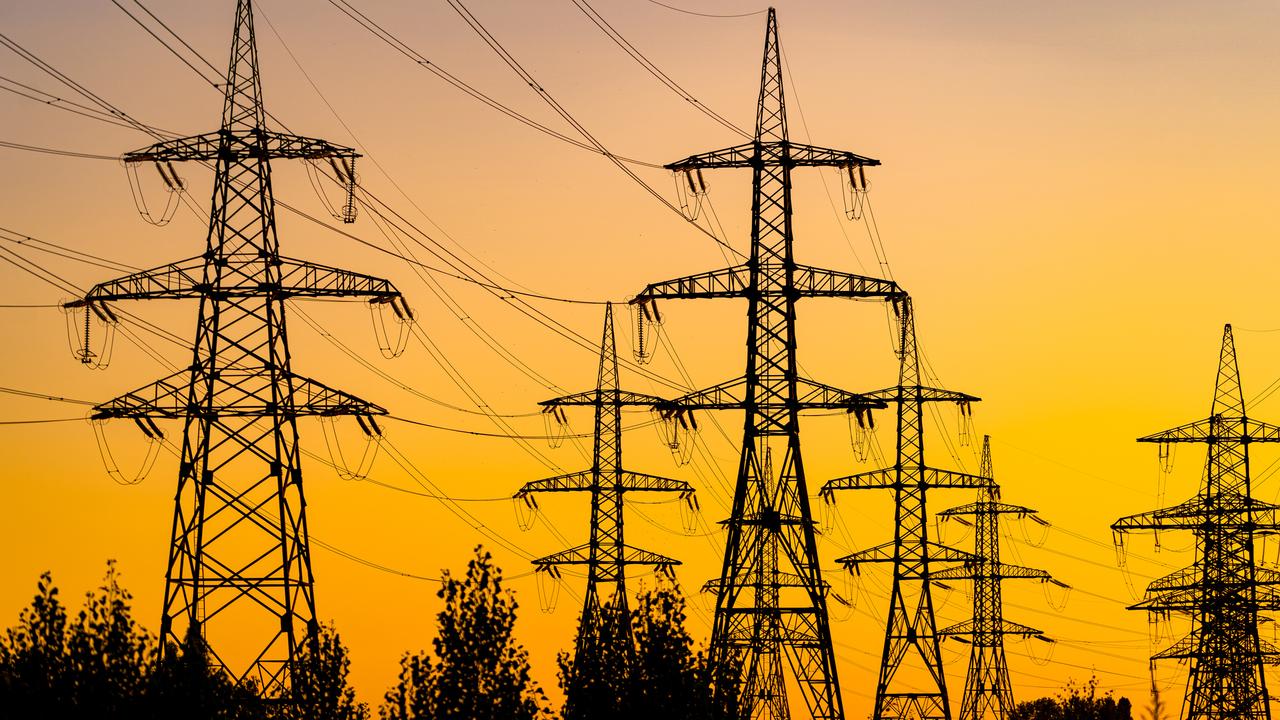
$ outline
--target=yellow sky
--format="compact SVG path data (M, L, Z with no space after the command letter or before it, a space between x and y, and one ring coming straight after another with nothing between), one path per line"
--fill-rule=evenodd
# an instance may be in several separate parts
M1013 526L1008 560L1044 568L1079 589L1057 614L1035 586L1008 590L1006 615L1060 639L1052 662L1040 667L1014 642L1009 659L1020 697L1040 696L1095 668L1106 687L1143 697L1149 648L1147 619L1121 607L1133 597L1109 547L1112 520L1159 505L1155 450L1132 439L1207 413L1222 323L1235 323L1247 399L1275 379L1280 343L1272 298L1278 224L1271 211L1279 149L1278 10L1269 2L1198 3L779 2L781 36L793 82L788 88L793 138L880 157L870 196L893 274L915 297L921 343L945 384L981 396L975 431L994 435L995 468L1007 501L1034 506L1056 527L1038 550ZM323 1L257 0L340 120L313 89L260 14L258 28L267 107L297 132L365 147L361 180L371 191L439 238L450 237L515 284L554 295L622 301L650 282L724 265L715 244L656 203L600 157L554 141L483 107L383 45ZM46 568L73 599L99 579L106 558L117 558L145 622L157 618L177 461L164 454L144 483L122 488L103 475L91 427L78 423L1 427L0 619L11 623ZM568 3L473 2L471 9L556 98L615 153L660 163L737 141L643 72ZM220 98L110 3L71 0L55 4L11 3L0 9L4 32L77 81L147 123L190 134L215 128ZM143 267L198 254L206 229L185 210L163 229L139 221L120 165L2 149L1 227ZM324 543L391 568L425 576L462 564L480 536L438 504L306 463L311 532ZM595 7L654 62L707 105L742 126L753 119L763 16L711 20L644 3L599 0ZM314 558L320 616L335 620L353 651L355 683L371 701L392 681L400 652L429 646L436 586L366 567L318 546ZM423 327L495 410L520 414L557 393L514 369L475 336L405 264L287 214L279 215L283 253L392 278L415 306ZM87 372L69 356L60 310L0 308L0 386L102 401L168 372L123 341L107 371ZM434 62L539 121L571 133L443 4L367 0L356 4ZM811 377L850 389L878 389L896 378L882 307L809 300L800 309L800 360ZM551 471L512 442L388 423L390 440L444 490L461 498L501 498ZM573 391L593 384L595 359L476 287L441 279L465 316L555 385ZM877 274L865 223L844 220L835 173L796 172L797 258L803 263ZM427 423L492 432L484 417L417 398L344 356L293 314L294 369ZM663 304L666 339L700 386L741 374L744 307L723 301ZM834 626L849 717L862 717L873 694L888 576L872 569L851 589L833 572L835 591L860 601ZM146 145L147 137L0 93L0 140L111 155ZM704 529L724 515L723 478L734 472L741 418L729 413L701 433L712 464L677 467L651 427L627 435L628 466L693 481L702 497ZM301 308L381 370L447 404L475 409L418 343L397 360L382 360L360 304L307 303ZM680 580L692 589L717 572L722 535L684 537L677 505L657 505L627 517L634 543L683 559ZM514 579L524 608L520 629L544 685L554 686L554 653L568 646L577 607L566 591L554 613L540 614L533 578ZM220 67L225 63L232 4L153 1L147 6ZM823 561L891 538L888 498L848 493L838 500L842 528L820 541ZM812 417L803 428L810 484L858 470L843 417ZM748 173L709 175L713 204L732 244L743 249L748 228ZM509 501L467 503L480 520L536 556L561 548L544 524L521 534ZM1188 563L1189 538L1166 536L1159 554L1143 539L1132 542L1132 587ZM66 297L8 265L0 265L0 304L54 303ZM278 198L324 216L301 165L276 165ZM958 447L953 409L942 413L957 459L933 427L928 450L935 465L976 468L975 446ZM544 500L544 517L573 542L585 538L583 499ZM185 337L192 333L195 306L158 303L126 308ZM2 419L75 417L82 408L4 395ZM1203 452L1181 451L1163 503L1188 497L1201 476ZM0 75L68 98L70 93L11 53L0 54ZM543 304L546 313L593 340L599 333L598 307ZM145 442L133 426L119 422L105 430L122 466L141 458ZM31 255L70 281L85 286L116 274L55 257ZM384 454L370 477L401 488L422 489ZM683 0L681 6L718 14L762 9L741 3ZM963 687L964 646L947 646L952 694ZM569 444L540 452L568 471L585 465ZM959 587L939 612L943 623L963 619L967 600ZM182 168L200 205L207 204L208 172ZM304 447L325 454L319 423L302 423ZM387 247L367 213L350 231ZM515 554L493 547L509 575L529 570ZM640 175L670 197L667 174L642 168ZM1273 501L1280 486L1255 474L1260 498ZM650 368L676 379L672 357L662 352ZM703 638L708 616L697 600L691 627ZM512 419L522 433L542 433L540 418ZM1251 409L1261 420L1280 410L1273 397ZM1159 677L1180 694L1182 678L1171 665ZM187 361L181 348L156 343L171 363ZM650 393L662 388L624 373L628 386ZM937 492L935 510L970 498ZM879 442L888 453L894 442L883 414ZM360 441L353 421L337 427L351 445ZM620 346L629 346L631 326L620 312ZM1254 468L1266 468L1277 456L1259 448ZM571 416L574 431L590 430L587 412ZM971 542L955 527L947 539Z

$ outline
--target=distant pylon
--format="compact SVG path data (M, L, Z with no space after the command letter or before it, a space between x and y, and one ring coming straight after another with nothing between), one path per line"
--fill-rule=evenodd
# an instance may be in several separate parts
M872 719L951 720L931 589L935 573L933 564L972 561L973 555L929 540L926 495L930 488L970 489L987 487L991 481L987 477L927 467L924 457L923 408L925 402L954 402L965 414L976 397L958 392L922 386L911 298L902 298L893 304L899 320L900 377L898 385L870 393L865 397L897 404L897 452L894 466L830 480L820 492L829 502L835 490L890 489L895 495L895 540L839 559L850 571L858 571L863 563L892 563L893 576L884 643Z
M596 626L601 620L602 599L612 597L619 607L626 608L626 571L629 566L644 565L668 568L680 564L677 560L625 544L624 536L624 495L633 492L676 492L689 499L694 489L686 482L629 471L623 468L621 413L622 407L650 407L662 401L657 397L620 390L612 307L606 304L597 383L594 390L557 398L540 403L546 412L557 412L565 406L589 406L594 408L594 447L592 469L526 483L515 495L515 499L532 501L532 494L552 492L589 492L591 501L590 535L587 543L532 561L543 572L562 565L581 565L587 568L587 583L575 657L582 657L592 649L587 645L597 636Z
M213 663L241 682L252 682L264 696L290 700L290 669L305 643L314 642L318 630L296 420L300 416L357 415L373 433L377 426L363 417L386 413L382 408L293 373L285 327L285 300L292 297L365 297L407 312L399 293L388 281L281 256L276 229L269 160L282 158L325 159L344 165L349 182L354 182L354 150L316 139L285 134L266 129L250 0L238 0L221 129L207 134L164 141L124 156L127 163L193 160L217 163L206 250L202 255L97 285L73 306L102 306L109 301L136 299L199 299L200 307L191 367L94 408L93 418L132 418L154 430L154 418L182 418L183 439L160 630L161 652L167 655L181 643L188 628L197 630L212 653Z
M993 479L989 486L980 490L978 502L949 509L937 514L941 519L973 517L975 549L973 559L959 566L933 573L934 580L971 580L973 584L972 619L938 631L941 636L967 639L972 646L959 720L1005 720L1015 705L1005 654L1004 637L1010 636L1048 640L1039 630L1003 619L1002 582L1007 579L1037 579L1047 583L1052 581L1048 573L1041 570L1006 564L1001 561L999 529L1000 515L1030 516L1036 513L1034 509L1001 503L999 485L994 482L989 436L984 436L979 476Z
M894 282L796 264L793 252L791 173L794 167L832 166L852 170L880 162L848 152L795 143L788 138L780 49L775 11L769 8L754 140L692 157L664 166L676 172L700 175L703 169L750 168L753 179L751 250L745 264L649 285L631 301L646 306L661 298L747 298L746 370L743 376L671 401L664 408L676 412L712 409L745 410L745 427L731 515L725 522L727 537L721 577L708 584L717 596L710 651L716 665L737 664L741 671L737 692L744 717L778 720L791 717L784 674L789 667L812 718L844 719L826 603L828 586L822 577L800 447L799 412L806 409L841 409L860 412L884 403L800 377L797 370L796 301L804 297L893 298L904 294Z
M1209 418L1141 438L1138 442L1158 443L1165 458L1174 443L1207 443L1207 466L1200 490L1194 498L1175 506L1123 518L1111 526L1122 546L1124 532L1187 529L1196 537L1194 565L1149 583L1144 599L1130 608L1166 616L1177 612L1191 620L1191 634L1153 656L1151 660L1176 659L1191 663L1183 717L1187 720L1268 720L1272 717L1263 666L1280 660L1280 651L1259 637L1260 612L1280 609L1280 571L1255 558L1255 537L1280 533L1280 507L1252 498L1248 448L1253 443L1280 442L1280 426L1260 422L1246 416L1231 325L1224 330L1214 395Z

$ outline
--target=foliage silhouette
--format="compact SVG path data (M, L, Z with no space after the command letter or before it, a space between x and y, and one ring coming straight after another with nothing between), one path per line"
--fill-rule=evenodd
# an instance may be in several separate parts
M199 633L190 628L182 644L161 658L155 638L133 619L130 593L122 587L115 563L109 561L102 586L86 594L83 609L71 619L48 572L41 575L32 604L21 611L17 624L0 636L0 707L4 718L52 720L309 720L368 720L368 707L356 701L347 678L349 667L346 650L332 626L323 626L293 671L298 703L262 701L253 686L237 685L211 661L210 653Z
M425 653L403 656L398 682L386 694L380 713L383 720L530 720L550 717L544 693L531 678L528 652L513 639L518 604L511 592L502 587L501 570L493 564L492 557L478 545L462 580L445 570L437 596L445 601L445 607L437 616L437 637L432 641L434 657Z
M730 720L739 717L734 699L736 671L730 667L712 668L705 652L695 652L693 640L686 629L686 601L677 586L663 586L639 593L633 610L615 596L599 607L596 622L579 623L578 655L560 654L560 685L565 694L564 720L631 719L658 717L677 717L689 720Z
M1118 701L1108 691L1098 696L1099 683L1095 675L1083 685L1077 685L1073 680L1069 681L1065 689L1054 698L1043 698L1018 704L1009 715L1010 720L1132 720L1131 702L1122 696Z

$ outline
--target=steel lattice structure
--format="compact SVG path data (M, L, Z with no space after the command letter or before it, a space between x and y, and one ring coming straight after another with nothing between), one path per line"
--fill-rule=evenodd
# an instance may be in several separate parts
M1191 663L1183 715L1186 720L1268 720L1272 717L1263 668L1280 660L1280 650L1259 638L1260 613L1280 609L1280 571L1259 562L1255 555L1255 538L1280 532L1280 507L1253 499L1249 467L1249 445L1280 442L1280 427L1246 417L1232 330L1228 323L1224 330L1214 395L1209 418L1140 438L1139 442L1159 443L1165 451L1173 443L1203 443L1208 445L1207 468L1197 496L1176 506L1124 518L1112 525L1119 541L1130 531L1189 530L1195 535L1195 564L1150 583L1143 600L1130 608L1165 615L1178 612L1191 620L1191 634L1153 656L1151 660L1175 659Z
M1047 640L1039 630L1006 620L1003 615L1002 582L1008 579L1033 579L1051 583L1050 575L1042 570L1007 564L1001 561L999 525L1001 515L1024 517L1036 514L1034 509L1001 502L999 486L994 480L989 436L984 436L979 476L992 479L991 484L980 490L977 502L941 511L938 517L961 519L971 516L974 529L974 559L959 566L933 573L934 580L970 580L973 584L972 618L938 631L941 636L967 639L971 646L970 658L961 705L960 720L1005 720L1014 706L1013 690L1009 677L1003 638L1010 636Z
M673 171L694 173L715 168L750 168L753 179L751 253L743 265L648 285L632 302L646 304L662 298L745 298L748 304L746 369L744 376L666 403L669 410L732 409L745 411L745 427L731 515L725 522L727 537L721 577L708 584L717 597L711 644L713 660L740 664L738 696L745 717L778 719L791 717L783 675L787 664L813 718L842 719L844 715L827 615L827 583L822 579L801 453L798 417L801 409L838 408L859 412L884 405L884 401L841 390L800 377L796 368L796 301L803 297L892 298L905 295L895 282L797 265L793 253L791 171L798 166L863 167L880 162L852 153L790 142L788 134L776 14L769 10L754 139L746 144L696 155L665 166Z
M576 651L579 658L592 651L588 645L598 634L593 630L601 619L601 600L611 596L624 608L626 604L626 570L628 566L642 565L668 568L680 564L677 560L625 544L624 535L624 495L633 492L674 492L690 497L694 489L686 482L624 470L621 418L622 407L650 407L662 402L661 398L620 390L612 305L607 303L604 324L596 389L540 402L545 412L556 412L566 406L586 406L594 408L594 446L592 467L587 470L526 483L515 495L516 500L523 500L537 493L589 492L591 500L590 536L587 543L532 561L542 571L562 565L586 566L587 583Z
M895 540L839 559L849 571L858 571L865 563L891 563L894 573L872 718L914 720L951 719L930 585L935 576L934 564L972 561L973 555L929 540L926 494L930 488L974 489L989 486L988 477L932 468L924 463L923 403L940 402L958 404L965 412L976 397L962 393L921 385L912 300L903 297L893 303L899 319L900 376L898 385L868 394L868 398L897 404L897 452L894 466L831 480L821 490L828 502L836 490L889 489L895 493Z
M343 164L353 182L354 150L315 139L266 130L250 0L238 0L221 125L214 133L164 141L124 156L127 163L196 160L216 165L206 249L203 255L96 285L75 305L99 307L117 300L196 299L199 309L191 367L94 408L93 418L183 419L183 438L160 629L162 652L171 654L189 630L197 631L210 650L213 662L239 681L253 683L265 697L291 700L290 666L318 630L296 420L299 416L384 415L383 408L293 373L286 332L285 300L292 297L361 297L404 306L398 291L386 280L280 256L269 161L282 158L327 159Z

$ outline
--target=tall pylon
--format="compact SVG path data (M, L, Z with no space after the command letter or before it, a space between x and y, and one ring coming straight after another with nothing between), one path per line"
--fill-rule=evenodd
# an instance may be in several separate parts
M710 651L716 663L739 665L739 705L745 717L777 720L790 717L784 673L789 666L812 718L844 718L827 611L827 585L822 578L800 446L799 413L805 409L842 409L859 412L885 403L799 377L797 370L796 301L804 297L891 298L904 295L895 282L796 264L793 252L791 173L795 167L831 166L851 169L879 165L879 161L848 152L795 143L788 139L780 45L775 11L769 8L754 138L748 143L692 156L664 167L679 173L700 174L704 169L751 168L753 180L751 249L745 264L649 285L633 299L647 314L653 301L664 298L743 298L747 300L746 368L744 376L675 399L665 406L680 413L704 409L745 410L745 427L731 515L725 522L727 537L721 577L708 584L717 596Z
M1035 515L1037 511L1030 508L1003 503L999 485L994 480L989 436L984 436L979 475L992 480L991 484L980 490L977 502L941 511L937 517L968 522L965 518L971 516L974 529L974 559L963 564L934 573L935 580L970 580L973 584L972 618L938 631L941 636L968 640L971 650L959 720L1005 720L1014 707L1014 697L1006 660L1004 637L1009 636L1047 640L1040 630L1006 620L1003 615L1002 584L1006 579L1035 579L1044 582L1053 582L1048 573L1042 570L1007 564L1001 561L999 519L1006 514L1021 518Z
M1249 445L1280 442L1280 427L1246 417L1232 329L1228 323L1224 331L1210 417L1137 440L1160 445L1164 458L1175 443L1203 443L1208 445L1206 472L1197 496L1178 505L1123 518L1111 526L1121 544L1125 532L1187 529L1195 535L1194 565L1149 583L1144 599L1129 608L1166 616L1178 612L1191 620L1191 634L1153 656L1152 660L1176 659L1191 664L1183 716L1187 720L1269 720L1272 716L1263 667L1280 659L1280 650L1259 638L1260 613L1280 609L1280 570L1263 564L1255 555L1255 538L1280 532L1280 506L1258 501L1251 496Z
M629 566L642 565L668 569L681 563L677 560L626 544L624 536L624 495L633 492L676 492L689 499L694 491L688 483L624 469L621 418L622 407L650 407L662 402L661 398L620 390L612 304L606 304L596 389L540 402L545 412L560 412L560 408L571 406L594 407L594 443L592 468L587 470L526 483L515 495L516 500L531 500L536 493L589 492L591 502L590 536L587 543L532 561L542 571L566 565L586 566L587 582L575 656L584 658L592 649L588 646L597 636L597 625L601 620L602 599L612 597L619 607L626 608L626 571Z
M951 719L931 589L935 563L955 563L973 560L973 555L929 540L926 492L934 488L969 489L987 487L991 481L988 477L928 467L924 460L923 404L930 402L954 403L966 414L977 396L921 385L913 310L910 297L893 302L899 323L900 375L898 385L867 394L867 398L897 403L897 447L894 466L830 480L822 487L821 495L830 502L836 490L891 489L895 495L895 540L839 559L851 571L857 572L865 563L891 563L894 572L873 714L874 720L947 720Z
M280 255L269 164L274 158L327 159L346 167L353 182L354 149L266 129L250 0L238 0L220 130L211 133L164 141L124 156L127 163L153 162L172 172L171 161L190 160L217 163L206 248L201 255L96 285L75 306L99 309L119 300L194 299L200 303L191 365L170 376L93 408L93 418L130 418L153 429L155 419L182 419L183 437L160 628L161 652L171 653L191 628L206 642L214 663L239 681L253 684L264 696L290 701L292 663L318 630L296 421L298 417L352 415L363 418L386 413L382 408L292 372L286 330L286 299L294 297L362 298L403 308L403 298L388 281Z

